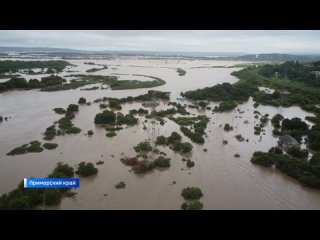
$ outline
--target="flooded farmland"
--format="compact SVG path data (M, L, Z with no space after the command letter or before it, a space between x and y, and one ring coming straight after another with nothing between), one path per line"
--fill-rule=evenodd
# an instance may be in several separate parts
M182 189L189 186L202 188L204 209L320 209L320 191L304 187L295 180L283 174L279 170L253 165L250 161L253 152L260 150L264 152L277 145L277 138L272 135L273 128L269 122L265 128L265 135L260 136L254 135L254 126L260 121L254 118L254 110L270 116L280 113L286 118L298 117L303 119L314 114L303 111L300 107L280 108L265 106L253 107L254 102L251 98L245 103L239 105L236 110L223 113L213 113L207 110L186 109L192 114L206 114L210 119L206 132L204 145L193 143L193 152L186 156L176 153L167 147L157 147L171 158L171 168L163 170L154 170L145 174L135 174L119 160L124 156L132 156L136 154L133 148L137 143L147 139L147 130L143 129L145 117L139 116L139 125L130 126L120 131L112 138L107 138L105 128L94 125L94 116L101 111L98 103L93 103L89 106L81 105L78 112L72 122L82 130L80 134L57 136L54 141L60 145L54 150L15 156L5 155L13 148L34 140L42 141L42 134L49 125L61 118L51 110L56 107L66 108L70 103L77 103L80 97L84 97L90 102L102 97L120 98L130 96L136 96L147 93L149 89L117 90L105 89L101 90L83 91L79 89L53 92L42 92L38 90L18 91L9 91L0 94L0 116L11 117L0 124L0 194L8 192L15 188L22 179L28 177L46 177L59 161L75 166L82 161L95 163L101 160L105 164L97 166L99 172L96 176L81 178L81 187L75 190L76 196L72 198L64 198L58 206L45 208L48 209L179 209L183 200L181 193ZM90 73L92 75L116 75L121 80L150 80L147 76L157 77L165 80L167 84L151 89L170 92L171 101L189 104L187 100L179 101L175 100L183 92L211 86L224 82L235 83L239 79L229 74L240 69L232 67L240 62L199 60L159 60L128 58L117 58L108 60L81 59L68 61L74 64L58 75L70 80L69 74L90 74L85 71L93 67L84 63L89 61L97 64L108 65L108 69ZM180 130L180 126L166 117L165 124L159 127L159 135L169 136L173 131L179 132L183 141L191 142ZM125 114L130 110L142 107L141 102L123 103L121 112ZM181 158L187 157L195 161L195 167L188 169ZM50 74L28 75L22 74L26 79L41 78ZM126 188L119 190L114 187L120 181L126 182ZM235 128L227 133L222 127L227 122ZM249 141L239 142L234 136L240 134ZM185 69L186 75L178 76L177 68ZM170 108L164 100L157 109ZM89 137L84 134L89 130L93 130L94 135ZM214 108L219 103L210 103L210 107ZM224 145L222 140L227 140L228 144ZM239 159L233 156L239 154Z

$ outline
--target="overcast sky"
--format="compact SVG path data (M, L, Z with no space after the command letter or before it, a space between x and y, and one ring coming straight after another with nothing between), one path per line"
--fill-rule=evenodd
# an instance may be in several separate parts
M52 30L12 30L8 31L0 30L0 46L31 47L45 47L68 48L84 50L127 50L160 51L176 51L199 52L230 52L253 53L313 53L320 54L320 31L294 31L274 30L270 31L244 30L228 30L224 31L208 30L178 30L121 30L105 30L101 31L93 30L60 31Z

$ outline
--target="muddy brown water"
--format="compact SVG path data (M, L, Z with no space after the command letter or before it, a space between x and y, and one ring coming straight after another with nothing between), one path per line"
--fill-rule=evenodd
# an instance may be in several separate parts
M59 144L58 149L16 156L7 156L6 153L16 147L33 140L42 140L41 133L54 121L62 117L51 110L56 107L65 107L71 103L76 103L81 96L91 102L98 97L118 97L135 96L146 93L149 89L122 90L116 91L109 90L81 91L78 89L58 92L41 92L37 90L4 92L0 94L0 116L11 117L8 121L0 122L0 194L13 190L24 177L46 177L60 160L74 166L82 161L95 162L102 160L105 164L96 166L99 170L99 175L81 179L81 187L74 191L78 194L73 198L63 198L61 204L47 209L179 209L184 200L181 196L182 189L189 186L201 187L204 196L201 200L205 209L320 209L320 191L304 187L296 181L275 169L262 167L251 164L250 159L253 152L259 150L266 151L277 144L277 138L272 136L272 127L270 123L265 127L266 133L261 140L259 136L254 135L254 125L259 122L254 117L253 111L257 110L264 114L268 113L271 117L278 112L288 118L310 116L314 114L303 111L299 107L279 108L268 106L261 106L254 108L252 99L237 107L245 113L240 114L236 111L212 115L212 111L203 111L187 108L192 114L206 114L211 118L206 131L205 145L193 144L193 153L185 156L174 152L167 147L159 147L160 151L166 152L171 159L171 168L164 170L155 170L147 174L137 175L129 171L130 167L123 165L119 159L124 156L135 156L133 146L147 138L147 130L143 130L144 116L139 117L139 124L120 131L112 138L107 138L105 129L94 124L93 120L96 113L101 112L98 103L87 106L81 106L73 122L83 130L80 134L55 137L53 141ZM88 61L109 65L108 69L92 73L98 75L119 74L120 80L128 79L149 80L145 77L132 76L134 74L149 75L164 79L168 83L153 89L171 92L171 100L175 101L182 91L192 90L226 82L234 83L239 80L229 74L240 68L212 68L212 66L231 66L240 62L225 62L197 60L193 61L187 60L152 60L129 58L127 59L100 60L70 60L70 62L78 66L67 69L83 73L94 66L83 64ZM159 128L159 133L168 136L175 130L183 136L183 141L192 142L181 133L177 124L165 118L166 123ZM122 112L127 114L130 109L141 108L141 102L123 104ZM181 158L190 157L195 163L195 167L187 169ZM229 123L235 127L233 131L225 132L219 124ZM126 188L118 190L113 186L122 180L126 183ZM239 142L234 136L239 133L250 142ZM181 68L187 71L186 76L178 76L176 68ZM83 135L91 128L95 134L91 137ZM158 108L168 108L165 101ZM39 78L43 76L34 75L27 78ZM227 146L222 144L222 140L228 140ZM236 153L240 154L239 158L233 157ZM60 76L71 74L64 72ZM211 103L213 108L218 103ZM204 152L205 147L208 151Z

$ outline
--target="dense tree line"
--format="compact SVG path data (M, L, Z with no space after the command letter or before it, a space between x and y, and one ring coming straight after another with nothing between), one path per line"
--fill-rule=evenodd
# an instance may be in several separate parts
M69 62L65 61L58 60L40 61L16 61L6 60L4 61L0 61L0 73L3 73L16 72L20 70L27 69L32 69L39 68L43 69L44 68L53 69L59 72L63 71L63 69L67 66L71 65Z
M251 158L251 162L257 164L268 167L273 165L282 172L296 179L304 185L309 187L316 188L320 188L320 158L319 154L315 154L308 162L305 157L299 158L294 157L287 154L283 154L270 152L269 153L261 152L255 152ZM300 152L299 155L301 157Z
M311 62L302 64L294 62L288 62L278 65L264 65L257 67L248 67L231 74L241 79L237 84L243 83L250 84L253 86L263 86L275 89L274 93L270 94L263 91L257 91L252 95L254 100L258 103L265 104L263 105L284 106L289 107L295 105L299 105L302 109L320 114L320 109L316 105L320 102L319 81L319 62ZM308 74L312 74L311 78ZM284 81L286 74L287 78Z
M205 88L192 91L188 91L184 93L181 95L189 99L200 100L223 101L241 101L239 102L247 101L251 94L252 95L255 91L259 90L256 87L245 83L231 85L230 83L221 83L223 84L218 84L212 87L207 87Z
M25 90L32 89L36 89L40 88L43 90L49 89L53 87L60 86L62 86L66 81L65 79L59 76L52 75L50 76L41 78L41 82L37 79L30 79L28 82L25 78L19 77L14 77L7 81L2 83L0 83L0 92L6 91L12 89L27 89Z
M301 63L297 61L289 61L282 64L272 64L264 65L259 68L259 72L262 76L270 78L273 77L286 78L293 81L302 82L312 86L316 86L319 87L320 85L320 79L315 72L320 71L320 67L319 62L307 63Z

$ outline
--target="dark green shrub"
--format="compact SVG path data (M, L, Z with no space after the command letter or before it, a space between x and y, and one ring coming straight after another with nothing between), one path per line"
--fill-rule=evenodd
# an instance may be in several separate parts
M54 143L46 143L42 145L44 148L49 150L54 149L58 147L58 144Z
M94 121L95 124L115 124L116 118L116 116L114 112L112 111L106 110L101 113L96 114Z
M200 199L203 195L203 194L200 188L194 187L188 187L184 189L183 190L181 195L186 199L195 200Z
M78 101L78 104L86 104L86 99L84 97L80 97Z
M154 166L163 168L167 168L170 167L170 160L172 159L168 158L164 158L163 156L160 156L154 160Z
M80 164L79 162L78 168L76 172L78 175L85 176L89 176L94 175L98 173L98 169L94 167L95 166L91 163L81 162Z

